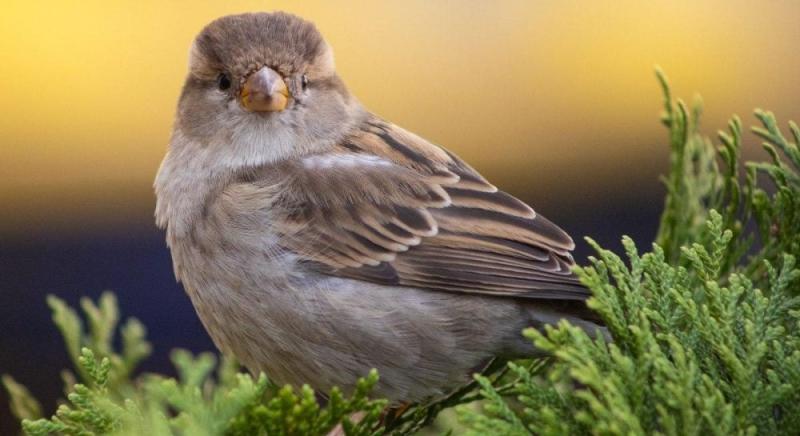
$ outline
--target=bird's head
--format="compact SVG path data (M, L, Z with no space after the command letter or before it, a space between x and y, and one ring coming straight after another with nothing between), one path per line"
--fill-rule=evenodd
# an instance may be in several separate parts
M208 24L195 39L190 52L189 71L179 103L175 129L183 140L204 146L227 147L227 152L247 162L280 159L304 151L329 138L333 141L359 106L336 74L332 50L312 23L291 14L276 12L272 13L253 13L222 17Z

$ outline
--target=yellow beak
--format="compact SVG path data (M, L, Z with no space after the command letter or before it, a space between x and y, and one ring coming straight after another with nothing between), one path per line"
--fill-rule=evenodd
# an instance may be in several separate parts
M256 112L279 112L286 108L290 94L286 84L282 77L275 71L268 67L264 67L249 76L241 90L240 99L242 106L249 111Z

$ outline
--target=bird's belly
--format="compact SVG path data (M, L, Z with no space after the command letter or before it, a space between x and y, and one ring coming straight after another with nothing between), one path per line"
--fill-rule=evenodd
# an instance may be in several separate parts
M232 354L252 372L264 371L277 384L307 384L323 392L336 385L346 389L353 387L356 380L376 367L381 377L376 394L396 401L412 401L439 394L468 380L470 372L498 353L525 346L519 333L528 321L527 313L520 305L511 300L383 286L352 280L305 274L302 280L292 277L297 267L292 261L264 260L257 261L194 259L195 268L185 271L183 281L200 318L217 346L224 352Z

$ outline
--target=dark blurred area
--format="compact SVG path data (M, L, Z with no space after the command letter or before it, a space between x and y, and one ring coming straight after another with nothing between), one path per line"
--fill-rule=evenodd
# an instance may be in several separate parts
M141 370L173 374L168 354L176 346L199 352L214 349L181 287L175 281L163 233L153 225L152 181L168 143L174 108L186 71L188 49L195 34L211 19L236 12L283 9L314 21L335 50L338 73L364 105L380 115L460 155L499 187L522 198L577 239L576 259L582 264L591 253L582 238L588 235L605 247L620 251L620 236L627 233L645 250L655 234L664 194L657 177L668 169L667 134L658 121L662 98L652 71L658 63L672 80L674 94L690 99L695 91L703 94L706 104L703 130L712 136L734 112L743 116L745 126L752 124L751 110L757 106L773 110L781 120L800 119L800 58L796 54L800 2L706 1L533 2L520 0L427 2L423 0L364 2L290 1L174 2L138 1L64 3L9 1L0 6L0 114L0 312L0 374L11 374L41 400L48 415L63 392L59 372L70 364L44 298L53 293L76 307L81 296L96 298L106 289L118 295L122 317L135 316L145 324L155 352ZM0 435L13 434L19 428L9 413L6 393L0 389ZM756 154L757 142L748 137L746 154Z

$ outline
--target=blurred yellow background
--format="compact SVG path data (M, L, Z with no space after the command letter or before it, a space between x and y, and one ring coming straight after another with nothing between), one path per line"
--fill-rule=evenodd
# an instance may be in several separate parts
M630 234L639 245L651 242L664 194L657 177L667 169L667 137L658 119L662 101L652 68L658 63L670 76L675 94L688 98L700 91L706 101L705 131L712 135L735 112L750 126L754 107L770 108L783 121L800 118L800 1L568 1L476 0L328 1L45 1L1 0L0 9L0 331L13 333L0 336L0 368L31 388L51 413L61 393L57 374L69 364L43 299L51 292L76 305L80 295L97 296L101 289L115 289L124 313L135 315L147 325L156 351L144 370L170 374L169 350L177 346L197 351L214 349L174 276L162 233L154 227L152 182L168 142L174 109L186 71L188 49L195 34L212 19L231 13L283 9L313 20L334 47L340 75L362 102L376 113L458 153L499 186L524 199L576 237L578 263L592 252L580 238L589 234L603 246L618 250L620 234ZM18 430L0 388L0 434L17 434ZM748 154L757 153L757 141L750 135Z
M665 135L657 119L662 99L652 73L654 64L660 64L672 80L676 94L688 97L699 90L707 104L705 127L712 134L735 111L749 123L751 110L758 105L774 110L781 120L800 119L800 58L798 54L800 2L794 1L615 1L347 1L79 1L3 1L0 20L0 232L73 231L100 226L150 226L153 200L151 183L167 144L175 105L185 73L189 44L202 25L219 16L236 12L283 9L315 21L334 48L340 74L363 103L377 113L460 154L499 185L534 203L602 199L642 185L653 186L666 163Z

